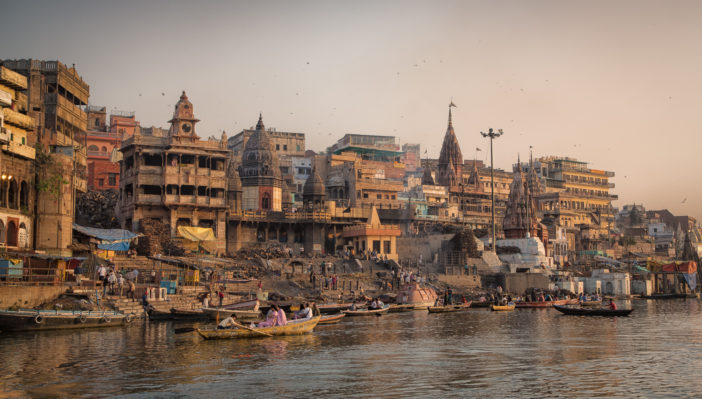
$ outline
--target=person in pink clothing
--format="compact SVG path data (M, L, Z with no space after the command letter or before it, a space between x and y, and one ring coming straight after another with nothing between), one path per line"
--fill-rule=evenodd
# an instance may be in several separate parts
M259 323L258 326L259 327L284 326L283 325L287 324L287 318L285 312L274 303L271 310L268 314L266 321Z

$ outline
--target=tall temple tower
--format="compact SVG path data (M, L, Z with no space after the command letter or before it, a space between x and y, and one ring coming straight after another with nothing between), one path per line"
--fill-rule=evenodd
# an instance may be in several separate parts
M538 221L534 197L534 191L541 188L533 187L536 183L531 181L522 174L520 161L518 159L517 167L514 171L514 177L510 187L510 191L503 221L503 227L505 238L509 239L516 238L539 237L545 245L548 243L547 231Z
M172 119L168 121L171 125L169 132L170 139L179 143L193 143L200 139L196 134L195 129L195 124L200 121L194 117L193 106L186 95L185 91L183 91L178 102L176 103L174 113Z
M266 130L260 115L254 132L247 142L242 157L239 173L242 185L242 210L276 211L280 212L282 208L282 192L283 182L276 154L274 152L272 142Z
M452 102L449 106L448 126L445 135L439 159L438 168L437 184L450 187L457 186L461 182L462 176L462 169L463 159L459 144L452 125L452 118L451 107L455 106Z

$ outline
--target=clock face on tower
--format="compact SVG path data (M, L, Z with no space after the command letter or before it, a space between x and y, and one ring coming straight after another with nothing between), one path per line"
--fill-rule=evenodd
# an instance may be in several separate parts
M189 133L191 130L191 125L188 123L183 123L181 126L182 131L186 133Z

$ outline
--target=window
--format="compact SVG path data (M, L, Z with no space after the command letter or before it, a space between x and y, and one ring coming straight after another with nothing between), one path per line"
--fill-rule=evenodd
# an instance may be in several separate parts
M24 145L25 143L26 145L25 139L26 141L25 137L22 137L21 143Z
M298 144L296 147L296 151L300 151L300 147Z
M284 145L283 148L284 151L287 151L288 147L287 149L287 145Z
M280 150L280 145L278 144L276 144L276 149L277 151Z
M382 194L377 194L377 199L382 199Z
M391 195L391 199L394 200L396 199L396 195L392 194L394 195Z
M368 193L363 193L363 198L367 199L368 197Z
M104 179L100 179L99 178L98 183L100 187L104 186Z
M109 173L108 176L108 185L112 186L116 186L117 183L116 182L117 174L115 173Z
M385 241L383 241L383 247L384 245L383 252L386 254L390 254L391 252L391 241L387 240Z

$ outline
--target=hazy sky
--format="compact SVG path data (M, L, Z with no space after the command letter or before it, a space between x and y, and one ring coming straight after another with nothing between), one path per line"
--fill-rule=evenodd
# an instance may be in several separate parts
M204 138L226 131L230 136L254 124L262 111L267 128L306 133L308 149L323 150L346 133L396 135L401 143L418 142L437 158L446 126L448 102L455 101L454 125L465 158L487 157L488 144L478 133L490 127L504 129L505 134L495 142L495 166L510 170L519 152L524 160L533 145L535 155L574 156L596 168L614 171L618 206L633 202L642 203L649 209L669 208L672 212L702 218L702 193L698 157L702 140L702 1L317 1L243 2L109 1L2 1L4 14L0 28L0 58L57 59L76 68L90 86L91 104L135 112L142 126L166 126L182 89L187 91L199 119L198 134Z

